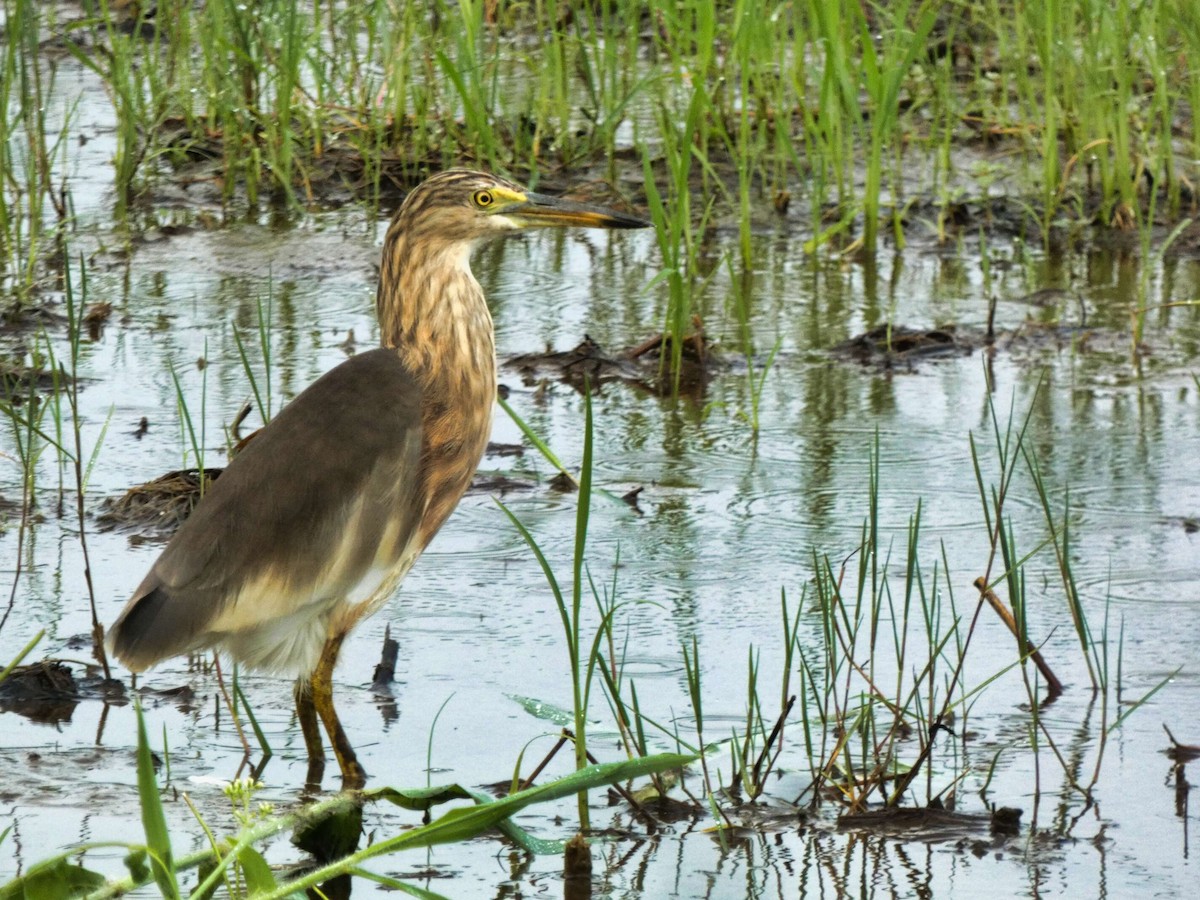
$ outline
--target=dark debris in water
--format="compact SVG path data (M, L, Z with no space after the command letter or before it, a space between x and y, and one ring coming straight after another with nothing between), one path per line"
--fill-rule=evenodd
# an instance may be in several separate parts
M380 662L376 665L370 690L375 696L376 704L380 711L385 725L391 726L399 717L399 711L392 685L395 680L395 672L399 650L399 643L390 635L390 625L386 626L382 645Z
M151 688L143 687L138 690L139 697L153 700L156 704L164 701L168 701L182 711L187 712L197 708L195 690L189 685L185 684L174 687L166 688Z
M11 358L7 359L0 358L0 397L10 400L15 405L20 405L31 396L53 393L69 385L71 381L69 374L60 369L57 373L42 365L30 365Z
M98 525L104 530L136 531L140 537L152 540L166 540L190 514L200 497L202 482L206 489L223 471L220 467L201 470L193 468L173 471L130 489L120 497L106 499L97 518Z
M1200 531L1200 516L1169 516L1164 518L1165 524L1175 527L1181 528L1186 534L1194 534Z
M1128 347L1129 337L1113 330L1088 327L1085 312L1076 295L1055 289L1045 289L1017 300L1039 308L1049 305L1079 311L1079 321L1059 320L1044 322L1028 319L1012 330L997 331L954 325L926 328L884 323L864 333L835 345L829 351L833 357L885 372L914 372L922 365L935 361L970 356L975 350L1030 355L1048 352L1056 353L1068 348L1080 353L1108 353Z
M512 492L533 490L535 486L532 482L517 479L498 473L478 473L473 479L468 489L467 494L494 494L502 497Z
M113 303L105 301L90 304L83 315L83 323L87 330L89 339L94 342L100 340L105 325L113 313Z
M489 442L487 446L486 453L487 457L510 457L523 456L525 449L523 445L497 442Z
M125 687L120 681L108 680L90 671L78 679L72 668L61 660L46 659L39 662L14 668L0 684L0 711L15 713L38 723L56 725L70 721L76 706L84 699L100 699L108 701L124 701Z
M1200 745L1185 744L1178 741L1164 722L1163 728L1167 735L1171 745L1166 752L1167 756L1177 762L1188 762L1200 758Z
M134 542L160 542L168 540L189 515L201 497L201 471L195 468L172 471L145 483L132 487L119 497L105 499L101 504L96 520L101 530L130 532ZM501 474L479 473L473 481L468 492L504 495L512 492L533 490L534 484ZM224 469L212 467L203 470L205 488L219 477ZM514 455L511 451L503 450L497 455Z
M884 370L903 369L912 370L918 362L935 358L967 356L982 344L982 340L969 338L952 325L944 328L922 329L886 323L832 347L832 353L837 357Z
M1019 833L1022 810L1009 807L1000 807L989 813L969 813L940 808L916 808L902 807L871 810L860 813L849 813L838 817L837 826L838 832L860 832L893 836L929 842L956 841L987 833L997 836L1009 836Z
M636 386L654 394L665 395L675 390L675 383L661 360L673 352L673 337L668 334L657 334L626 350L610 353L585 333L584 339L571 350L557 351L550 348L543 352L518 355L505 361L504 366L519 373L527 385L534 385L547 378L554 378L582 392L586 386L594 390L604 383L617 381ZM700 323L695 320L692 333L682 339L680 349L681 361L679 391L702 394L708 382L716 371L727 367L725 360L715 352Z
M590 336L585 335L582 341L571 350L558 351L548 348L543 352L518 355L505 361L505 366L519 372L528 379L535 379L550 374L571 385L581 389L586 381L594 386L606 381L619 380L635 381L640 379L642 372L631 360L622 357L609 355Z

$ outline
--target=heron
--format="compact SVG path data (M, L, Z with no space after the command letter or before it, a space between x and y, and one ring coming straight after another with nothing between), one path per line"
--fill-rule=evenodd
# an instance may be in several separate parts
M623 229L648 227L644 220L614 210L540 194L495 175L458 169L433 175L409 192L387 227L375 304L382 346L343 361L291 400L232 460L165 547L108 632L109 650L134 673L168 658L215 647L249 669L296 677L295 702L308 757L308 783L319 784L324 766L323 725L347 788L363 787L367 776L340 722L333 701L332 676L346 635L387 601L463 496L487 447L497 386L494 327L485 296L470 267L471 250L482 241L532 228L574 226Z

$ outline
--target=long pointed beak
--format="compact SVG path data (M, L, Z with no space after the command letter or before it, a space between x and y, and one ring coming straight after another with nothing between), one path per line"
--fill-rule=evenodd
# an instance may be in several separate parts
M601 207L536 193L528 192L525 203L505 210L504 214L529 226L581 226L585 227L630 229L650 227L651 222L623 213Z

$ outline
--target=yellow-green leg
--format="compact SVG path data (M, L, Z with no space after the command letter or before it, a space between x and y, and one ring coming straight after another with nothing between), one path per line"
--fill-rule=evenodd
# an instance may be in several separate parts
M324 725L342 774L344 789L359 789L366 783L366 775L341 725L334 707L332 691L332 677L344 635L339 633L327 641L317 666L310 678L310 694L312 705ZM305 737L310 753L310 768L312 757L312 745L306 732ZM312 727L315 732L315 722Z
M314 705L310 679L302 679L296 683L295 697L298 719L305 742L308 758L308 767L305 785L315 788L319 787L323 775L325 763L324 750L317 713Z

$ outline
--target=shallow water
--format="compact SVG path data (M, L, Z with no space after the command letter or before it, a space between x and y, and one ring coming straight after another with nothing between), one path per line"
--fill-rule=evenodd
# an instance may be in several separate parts
M1093 810L1068 790L1053 754L1029 750L1025 693L1017 672L1005 674L972 705L959 807L979 811L985 782L988 801L1025 810L1020 838L998 845L837 834L828 816L802 823L787 805L807 784L798 723L770 797L779 814L724 848L702 821L677 823L654 835L595 793L594 823L632 832L597 849L596 893L614 897L873 896L1181 896L1197 881L1187 833L1195 812L1179 812L1163 722L1184 742L1200 743L1197 535L1184 522L1199 515L1200 406L1195 378L1200 308L1163 308L1149 316L1144 362L1132 364L1128 332L1139 263L1103 247L1054 258L1014 241L991 245L986 278L978 249L917 246L869 265L803 255L798 221L757 235L750 324L756 365L780 346L762 393L757 439L740 413L750 406L738 321L724 265L696 295L707 328L736 362L697 398L666 399L611 382L595 396L596 484L616 497L640 485L638 511L605 495L594 499L588 558L592 575L628 602L620 622L644 708L657 719L692 725L680 643L698 642L710 735L743 721L747 654L757 650L765 698L775 697L781 668L780 590L800 604L804 645L815 650L821 632L810 589L814 551L837 566L857 548L867 507L871 447L879 441L880 521L892 550L893 591L900 594L908 519L922 503L921 557L927 578L945 561L958 610L969 617L989 549L967 436L975 434L987 481L998 477L988 400L1019 422L1029 413L1029 440L1061 516L1069 488L1074 573L1096 630L1109 618L1114 669L1120 627L1122 702L1135 701L1180 667L1165 687L1109 737ZM271 387L276 407L343 358L349 331L360 348L374 345L374 265L384 224L347 209L281 228L259 223L150 232L126 259L105 252L89 257L88 300L113 302L115 315L81 361L84 443L94 445L109 420L85 502L90 513L131 485L196 461L181 431L171 367L177 371L209 465L223 464L224 428L251 392L233 340L234 327L253 340L258 304L271 304ZM559 724L533 716L517 697L568 709L571 691L559 617L537 563L488 493L468 496L386 609L351 636L338 671L338 707L374 785L494 784L548 750ZM492 302L500 356L574 346L586 333L610 351L632 346L658 329L665 300L652 235L578 232L511 239L478 252L474 266ZM54 726L0 713L5 815L13 828L0 847L0 881L77 842L139 840L132 708L85 700ZM242 752L210 673L174 659L139 681L152 691L189 685L192 702L145 695L152 744L171 748L167 813L180 851L206 845L180 794L186 792L216 829L231 827L219 782L235 774ZM18 579L16 518L0 536L0 573L16 586L14 614L0 636L0 661L45 628L38 654L79 660L90 622L75 522L55 516L57 470L49 453L38 470L40 522L29 533ZM1095 767L1104 712L1092 699L1051 554L1043 548L1027 565L1030 631L1069 690L1042 712L1078 778ZM523 856L489 837L381 863L380 869L456 898L561 893L559 858ZM831 346L884 322L983 329L994 296L997 329L1038 338L889 373L833 357ZM574 542L575 498L549 489L550 468L530 449L521 458L489 457L481 466L534 484L504 497L566 580ZM276 755L265 768L263 800L295 803L306 768L287 681L246 673L241 683ZM571 468L580 462L583 440L583 399L559 382L540 392L503 368L511 402ZM87 534L102 619L111 621L161 547L95 528ZM985 609L968 660L968 683L978 684L1014 660L1013 639ZM1007 509L1024 554L1047 535L1037 498L1022 468ZM1200 285L1197 263L1177 260L1152 271L1152 303L1195 299ZM386 625L401 644L394 706L368 691ZM543 837L568 836L572 805L528 810L519 823ZM77 182L85 235L103 234L104 183ZM609 714L596 694L592 746L603 759L619 758ZM366 831L389 835L419 822L417 814L369 809ZM119 876L123 848L88 852L87 866ZM0 495L19 497L19 466L0 458ZM1073 292L1048 307L1021 300L1047 286ZM498 410L493 440L520 443L520 431ZM736 234L716 233L712 253L732 252ZM270 850L273 862L296 858L283 840Z

